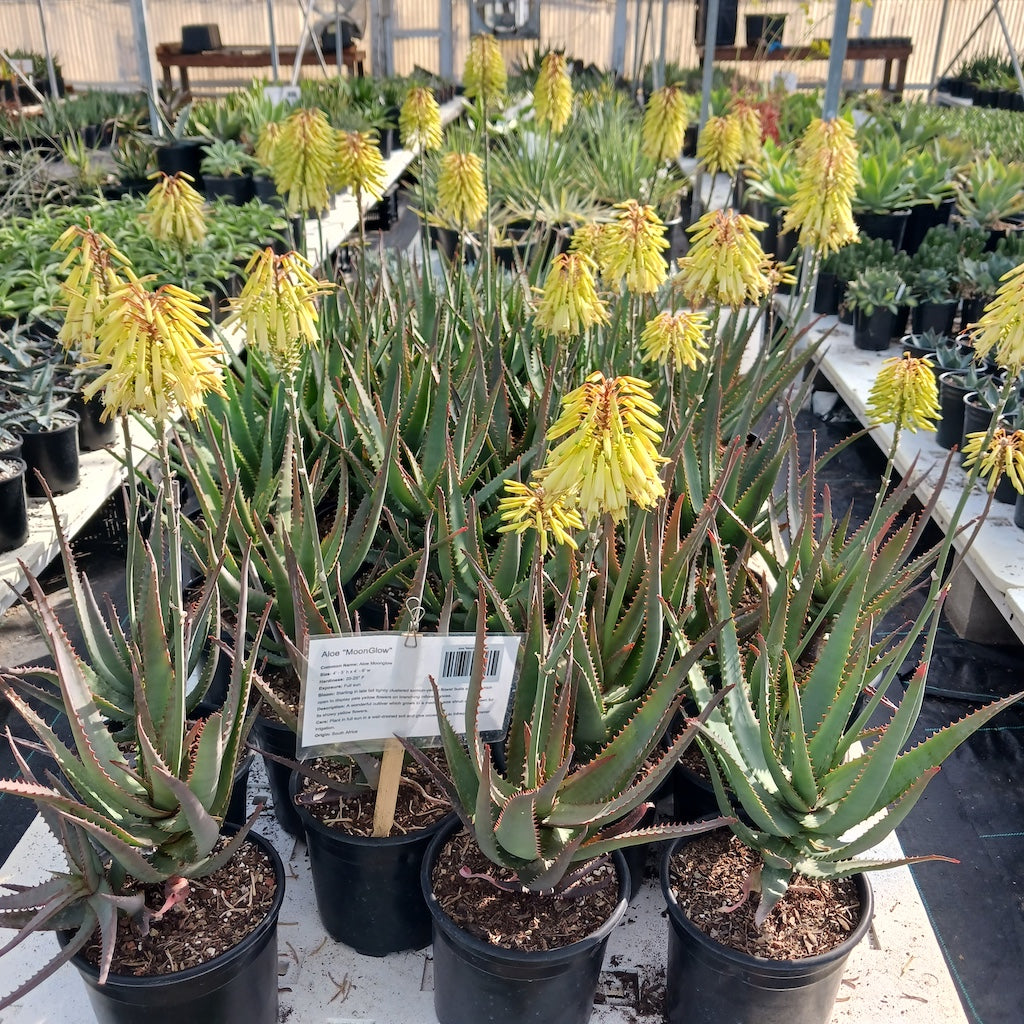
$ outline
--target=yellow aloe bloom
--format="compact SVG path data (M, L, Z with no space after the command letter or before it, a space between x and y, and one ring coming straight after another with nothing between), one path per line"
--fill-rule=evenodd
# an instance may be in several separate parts
M698 138L697 159L712 174L722 172L730 176L735 174L742 160L744 149L743 129L738 119L730 114L709 118Z
M65 349L77 349L84 360L92 359L94 351L95 335L110 293L122 284L121 271L130 269L130 262L107 235L92 229L73 225L66 229L53 245L53 250L68 252L60 265L60 271L68 273L60 285L60 291L66 302L64 321L58 334L58 339Z
M676 86L667 86L654 91L646 104L642 124L642 153L657 164L677 158L682 149L686 130L689 120L689 102L684 92Z
M905 353L902 357L893 357L884 361L869 393L866 412L870 424L892 423L915 432L919 429L934 432L940 412L938 404L938 391L932 363L926 358L918 358Z
M740 140L740 162L749 165L756 165L760 163L763 152L762 125L760 113L756 108L740 98L736 98L733 103L731 113L739 128Z
M858 230L853 220L852 205L860 179L857 150L853 125L841 118L827 120L815 119L806 129L797 153L798 175L795 197L784 219L783 231L799 230L799 245L811 247L822 254L834 252L858 238Z
M336 145L334 132L322 111L318 109L300 108L289 115L282 125L279 139L273 149L271 168L279 193L286 197L286 208L289 215L294 216L312 210L318 211L327 206L331 198L330 182L334 166Z
M564 438L547 456L538 477L550 497L575 496L582 516L589 522L606 514L618 523L625 518L630 499L642 508L652 508L665 493L658 468L667 461L657 453L664 427L659 423L660 407L650 397L648 384L637 378L626 376L607 378L598 370L588 376L584 384L563 398L559 417L547 434L550 439Z
M559 253L552 261L534 319L539 328L553 335L577 335L595 324L608 322L608 314L597 293L594 275L595 263L582 253Z
M156 183L147 196L143 218L150 234L156 241L167 242L185 250L193 248L205 238L207 229L204 214L204 198L191 184L193 179L186 172L170 176L158 171Z
M1024 430L1008 431L1000 426L995 431L987 447L982 449L987 431L969 433L964 449L964 466L970 468L980 460L979 475L987 480L987 489L994 492L1004 472L1008 476L1017 493L1024 493Z
M507 72L498 42L493 35L485 34L472 37L465 63L463 81L465 95L471 99L479 99L486 105L490 105L502 98L507 88Z
M680 261L678 283L689 303L696 308L706 300L734 307L750 303L756 304L771 291L774 278L773 264L761 247L755 233L766 226L762 223L730 209L706 212L690 230L692 238L689 254Z
M442 143L442 126L439 106L431 89L427 87L412 87L407 95L399 114L399 127L403 145L407 148L419 147L422 152L440 148Z
M560 134L571 117L573 92L566 59L562 54L550 52L543 58L533 95L534 109L538 123L548 123L553 134Z
M278 122L266 122L260 130L254 151L254 155L259 164L268 170L273 167L274 152L282 133L282 124Z
M641 335L641 352L645 361L653 361L665 365L671 363L677 372L686 367L695 371L699 362L707 361L705 351L708 347L705 335L710 323L703 313L695 311L668 312L664 310L647 323Z
M369 132L343 131L337 133L333 183L338 187L348 187L368 195L375 201L382 199L387 175L386 166L377 143Z
M164 423L176 408L194 419L202 408L208 391L224 395L222 378L224 358L223 350L202 333L208 310L194 294L173 285L163 285L155 291L148 289L152 279L131 277L110 294L96 338L94 366L105 366L104 372L82 391L86 398L103 391L104 418L138 412Z
M246 281L239 295L232 303L233 311L225 327L238 325L244 332L248 345L267 355L282 374L291 375L298 369L303 353L317 344L318 338L317 298L328 291L328 286L311 276L309 262L297 253L276 254L269 247L253 255L245 269Z
M471 228L478 223L486 211L487 201L482 162L476 154L456 152L447 153L442 159L437 186L437 212L440 217L454 224Z
M598 263L601 247L601 239L605 225L597 222L589 222L574 228L570 242L570 251L588 257Z
M652 207L630 200L615 206L620 211L615 220L605 225L601 233L598 253L602 276L617 287L625 277L625 288L632 293L654 293L667 277L667 265L662 254L669 246L665 233L665 226Z
M537 531L542 557L546 557L551 541L574 548L578 547L571 531L582 529L584 524L578 510L562 496L552 496L535 477L528 485L515 481L508 481L505 485L506 495L499 500L499 511L503 524L498 529L499 533L515 532L521 534L531 528Z
M974 347L979 357L985 357L992 353L999 365L1017 376L1024 368L1024 263L1004 275L995 296L972 329Z

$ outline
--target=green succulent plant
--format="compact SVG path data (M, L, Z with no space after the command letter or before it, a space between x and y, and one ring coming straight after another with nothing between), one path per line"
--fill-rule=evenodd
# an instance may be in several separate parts
M991 230L1005 227L1009 218L1024 211L1024 164L1004 162L991 155L983 159L976 160L971 166L961 186L957 199L957 210L969 226Z
M486 653L486 595L481 585L473 665L462 736L443 710L436 686L435 697L449 778L409 742L404 746L442 785L485 857L515 874L514 887L541 893L569 888L581 875L570 867L594 861L616 849L645 842L701 833L726 823L728 818L696 823L637 827L648 807L647 799L697 733L692 721L660 751L656 747L682 705L686 677L712 639L709 634L698 648L681 641L671 646L644 701L616 735L592 757L580 757L575 738L574 709L579 692L587 683L586 659L591 648L584 625L587 619L587 589L549 594L538 559L531 579L532 613L506 747L506 772L494 768L490 751L481 738L477 725ZM549 627L547 611L553 600L556 613Z

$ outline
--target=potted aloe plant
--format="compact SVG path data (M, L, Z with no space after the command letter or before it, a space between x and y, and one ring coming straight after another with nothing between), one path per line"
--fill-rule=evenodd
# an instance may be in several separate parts
M200 165L206 196L211 197L223 196L234 205L242 205L253 197L252 174L259 165L239 141L215 139L207 145Z
M897 312L901 304L908 300L907 287L899 274L881 266L871 266L860 272L848 285L844 299L845 305L854 312L854 343L856 347L873 351L884 351L895 334Z

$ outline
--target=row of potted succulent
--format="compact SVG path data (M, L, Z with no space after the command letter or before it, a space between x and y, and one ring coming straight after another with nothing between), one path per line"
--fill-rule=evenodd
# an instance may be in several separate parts
M759 247L749 218L714 210L694 224L687 256L666 263L665 225L648 199L681 147L687 108L672 88L653 96L642 121L590 96L575 104L563 57L549 54L538 71L530 136L554 167L577 119L597 116L644 155L596 224L578 223L569 252L538 246L509 272L496 259L491 229L492 138L506 110L504 68L493 40L475 39L465 77L475 128L437 161L437 213L464 232L482 229L478 264L379 264L367 253L339 290L314 276L300 257L266 250L251 257L232 316L250 351L228 371L202 329L202 305L178 288L141 279L106 237L84 228L73 236L65 322L102 375L92 384L112 412L152 415L162 481L181 473L200 506L198 518L181 517L173 485L153 489L131 474L130 624L105 627L86 586L68 563L88 653L71 651L43 602L38 616L59 670L21 673L6 689L57 759L67 783L9 782L4 787L40 803L70 855L57 915L51 886L0 901L7 922L77 928L68 949L117 921L116 906L173 923L189 877L202 877L239 845L215 855L226 767L238 749L250 680L277 720L260 737L298 724L308 640L372 624L476 634L464 715L437 710L446 768L411 744L406 755L442 786L468 832L440 831L421 873L423 900L434 922L436 1009L443 1024L478 1020L485 1004L497 1019L588 1020L606 937L625 908L626 878L615 848L697 833L726 822L750 854L740 874L757 930L771 917L794 875L830 881L885 865L861 857L909 811L942 758L1008 701L992 705L905 751L926 677L923 663L905 696L895 674L917 639L933 637L941 590L934 585L912 630L873 638L873 623L931 567L940 580L953 537L925 555L914 551L921 523L890 526L913 494L912 480L880 491L869 522L858 531L817 495L818 458L802 470L790 415L770 417L805 367L792 321L761 331L781 270ZM724 816L715 822L644 826L648 799L694 736L706 750ZM521 632L526 650L504 742L486 745L477 726L490 634ZM186 726L186 678L215 638L232 622L234 659L226 705L202 726ZM276 184L294 210L316 209L326 176L317 133L278 141ZM545 916L532 930L549 955L494 939L485 920L458 925L442 892L455 890L457 903L494 907L494 898ZM833 220L812 230L807 208L821 197L813 163L805 160L788 224L823 250L854 237L849 195L834 186ZM383 756L357 756L327 789L358 790L379 812L398 751L382 737ZM154 214L182 244L194 239L200 207L179 179L156 189ZM324 135L355 192L380 188L380 159L364 159L363 140ZM78 753L54 745L19 696L25 686L67 708ZM441 147L437 103L415 90L402 115L421 148ZM752 990L706 971L696 1000L726 1020ZM242 982L261 1002L218 1011L221 1019L276 1020L276 975ZM669 1014L675 1022L692 983L680 943L670 947ZM843 125L813 123L807 140L850 158ZM168 886L147 914L122 874ZM200 599L188 606L180 591L185 556L201 570ZM824 1021L839 981L834 969L810 997ZM152 505L159 525L147 544L133 531L142 504ZM563 925L589 905L599 912L580 942ZM281 809L313 806L297 778ZM669 906L691 887L671 881L678 866L664 870ZM514 962L517 977L495 987L493 962ZM870 922L870 899L862 885L855 935ZM131 758L111 746L108 722L131 743ZM302 108L290 116L315 129L323 112ZM113 942L103 941L96 973L110 970ZM168 439L168 413L177 405L187 417ZM304 765L301 774L319 785L330 772ZM433 213L425 174L423 219ZM780 997L795 1020L810 1014ZM378 915L386 899L365 896ZM675 935L687 916L672 910Z

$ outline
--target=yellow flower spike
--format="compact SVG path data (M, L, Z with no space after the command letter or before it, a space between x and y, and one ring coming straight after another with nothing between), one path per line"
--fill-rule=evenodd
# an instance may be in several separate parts
M665 226L651 207L630 200L615 206L620 211L615 220L603 226L599 242L598 259L602 274L607 281L617 286L625 279L626 290L635 294L654 293L667 277L667 265L662 254L669 246L665 233Z
M147 197L143 219L151 236L157 241L170 243L185 250L193 248L204 239L207 231L204 213L204 198L192 185L192 177L184 172L170 176L158 171L156 182Z
M319 281L309 272L310 263L297 253L276 254L269 247L251 257L246 269L246 281L239 295L232 303L232 313L225 326L238 325L245 333L247 344L267 355L281 374L291 375L298 369L303 353L318 343L318 317L316 305L319 297L329 291L331 286Z
M588 257L596 262L599 260L599 256L604 224L595 222L590 222L575 228L570 241L570 251Z
M798 242L802 246L809 246L823 254L834 252L858 238L858 230L853 220L852 205L860 179L857 150L853 125L842 119L815 119L806 129L797 153L798 178L794 199L784 219L783 231L799 230Z
M260 130L254 152L255 158L262 167L269 169L273 167L274 152L282 133L282 125L278 122L267 122Z
M53 245L53 250L67 252L59 269L68 273L60 285L61 294L66 302L64 321L58 333L58 339L66 350L77 349L82 359L88 361L93 357L96 331L110 293L123 283L119 273L130 270L130 262L107 235L92 229L73 225L66 229Z
M370 132L342 131L337 133L333 182L338 187L348 187L366 194L376 201L382 198L388 171L378 146Z
M1017 493L1024 493L1024 430L1008 431L1000 426L995 431L987 447L982 449L988 431L983 431L969 434L963 452L965 456L964 466L971 469L980 459L979 475L987 480L987 488L990 493L995 490L1004 474L1008 476Z
M487 201L482 162L475 153L450 152L442 158L437 187L437 213L444 219L463 227L472 227L478 223L486 211Z
M507 72L498 42L493 35L485 34L472 37L466 59L463 76L464 94L471 99L480 99L486 107L498 101L504 96L507 85Z
M753 106L738 96L732 103L731 116L738 126L740 138L740 163L750 165L760 164L763 151L762 123L759 111Z
M549 125L552 134L560 134L571 117L573 92L566 59L562 54L550 52L543 58L533 94L534 109L538 123Z
M553 496L545 490L544 485L536 477L528 484L508 480L505 485L506 495L499 500L498 507L502 524L498 529L499 533L515 532L521 534L532 528L537 532L542 557L546 557L551 542L567 545L574 549L578 547L571 531L582 529L584 524L579 512L567 496Z
M938 391L932 363L926 358L918 358L905 353L902 357L893 357L884 361L868 395L867 410L869 424L891 423L915 432L920 429L934 432L940 412L938 404Z
M642 153L657 164L676 159L682 150L685 134L689 121L689 102L685 93L676 86L666 86L655 91L650 97L645 108L642 124Z
M695 370L700 362L706 361L705 350L709 347L704 335L710 325L706 316L702 312L684 311L674 313L663 311L655 316L645 327L641 336L641 352L645 361L653 361L664 365L671 364L678 373L685 367Z
M271 166L274 179L280 194L286 197L286 210L291 217L311 210L319 211L327 206L331 198L330 184L335 160L335 134L322 111L318 109L301 108L292 112L283 123L277 143L273 149Z
M987 306L976 324L971 328L974 347L979 357L983 358L992 353L997 363L1016 377L1024 368L1024 264L1020 264L1003 276L995 297Z
M588 376L584 384L563 398L559 417L548 432L549 439L564 438L547 456L542 470L537 476L549 497L576 496L581 515L588 522L607 514L617 523L626 517L629 500L644 508L652 508L665 493L659 467L667 461L658 452L663 428L658 419L660 408L650 397L648 384L640 379L626 376L607 378L598 370Z
M578 335L595 324L609 322L608 314L597 293L594 277L595 264L589 257L577 252L558 254L552 261L534 319L538 328L552 335Z
M706 300L734 307L758 302L771 291L776 272L772 262L762 249L755 233L766 226L762 223L730 209L706 212L689 231L692 238L689 254L681 260L677 282L688 302L698 308Z
M149 292L150 278L137 279L133 275L110 294L96 338L94 366L105 366L104 372L82 392L87 399L102 390L106 417L138 412L164 423L176 408L195 419L204 404L207 392L225 394L222 379L224 356L222 349L203 334L207 309L194 294L170 284Z
M440 148L442 143L442 126L439 106L431 89L427 87L412 87L407 96L399 113L399 127L403 144L407 150L417 146L422 152Z
M735 116L723 115L708 119L698 139L697 156L699 162L712 174L722 172L730 176L736 173L743 157L743 132L741 124Z

